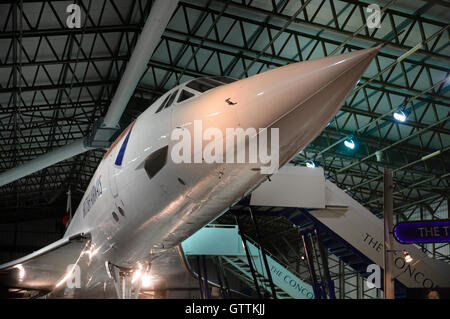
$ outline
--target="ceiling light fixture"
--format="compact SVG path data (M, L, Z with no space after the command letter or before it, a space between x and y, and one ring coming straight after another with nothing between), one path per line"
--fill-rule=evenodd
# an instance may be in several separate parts
M316 166L314 162L314 161L311 160L311 161L306 162L306 167L311 168L315 168Z
M395 119L400 122L405 122L407 118L407 116L405 112L401 109L399 110L393 114L394 119Z
M353 139L349 139L344 141L344 145L348 148L353 150L355 147L355 141L354 143Z

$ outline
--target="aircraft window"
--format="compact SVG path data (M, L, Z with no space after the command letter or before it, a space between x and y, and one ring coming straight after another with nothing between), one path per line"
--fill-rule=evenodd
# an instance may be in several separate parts
M188 91L184 90L182 90L179 97L177 102L179 103L184 101L196 95Z
M166 146L156 151L151 154L146 158L144 167L146 171L149 178L153 178L162 168L167 163L168 146Z
M210 84L211 85L215 87L223 85L224 84L217 81L212 80L208 78L202 78L204 79L200 79L203 81Z
M223 84L221 83L204 78L200 79L194 80L188 83L186 86L197 91L202 93L219 86Z
M236 79L230 77L224 76L218 76L210 78L212 79L227 84L237 81Z
M118 222L119 220L119 219L118 215L114 212L112 212L112 215L115 221Z
M118 208L119 212L122 216L125 216L124 210L119 206Z
M223 85L224 83L221 82L217 80L215 80L212 78L206 78L208 79L203 79L205 80L209 81L207 82L215 85L215 87Z
M171 95L168 95L165 99L161 104L155 113L157 113L161 111L165 106L168 100Z
M170 107L172 105L175 98L178 92L178 90L173 93L172 94L169 99L166 106L164 107L166 108Z

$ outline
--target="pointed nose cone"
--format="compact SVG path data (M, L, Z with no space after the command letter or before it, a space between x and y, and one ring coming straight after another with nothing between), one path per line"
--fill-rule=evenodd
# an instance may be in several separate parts
M257 75L241 81L246 90L246 97L239 101L237 114L240 125L245 128L252 127L256 128L269 127L279 128L280 148L280 164L282 165L312 141L335 115L366 69L379 50L381 46L329 57L292 64Z
M316 105L317 110L336 106L334 114L354 87L373 58L377 53L380 47L376 47L339 55L292 64L262 73L240 81L246 92L239 92L237 112L241 127L266 127L275 122L316 95L325 95L329 100Z

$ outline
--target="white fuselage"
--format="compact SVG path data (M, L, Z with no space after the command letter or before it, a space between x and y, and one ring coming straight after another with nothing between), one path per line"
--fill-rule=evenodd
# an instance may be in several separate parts
M259 171L250 169L260 167L255 164L210 164L186 163L176 164L170 159L171 133L177 127L182 127L193 131L193 120L202 120L204 129L208 126L219 128L233 127L237 125L236 110L224 102L229 93L224 91L234 84L212 89L212 90L155 114L156 110L164 99L166 94L150 107L133 123L127 147L120 167L115 164L118 153L126 137L125 133L119 138L117 143L103 159L94 175L85 195L82 200L67 231L66 236L81 232L90 232L95 249L100 247L99 254L114 264L122 266L130 266L140 259L148 258L176 245L226 210L233 202L242 197L247 190L265 178ZM169 144L169 152L167 162L159 172L151 178L147 175L143 163L151 153ZM223 95L220 103L214 102L219 94ZM113 211L119 217L118 222L112 217ZM120 214L119 207L123 210L124 216ZM88 197L92 203L85 204ZM178 87L167 93L175 92Z
M175 164L171 158L171 149L175 142L170 139L173 130L188 130L194 136L194 120L202 120L203 130L216 127L224 132L226 128L279 128L279 153L280 165L284 164L315 138L334 116L376 52L373 48L338 56L299 63L276 69L242 80L217 87L202 93L186 88L186 84L179 85L161 97L132 123L116 141L101 162L70 224L65 236L89 231L98 257L122 267L132 267L137 261L145 259L150 260L171 247L175 246L214 219L266 178L258 169L262 166L257 163L226 164L188 163ZM145 168L146 159L168 145L167 161L154 176L150 177ZM172 92L178 91L176 102L182 89L188 90L196 95L180 103L175 102L169 107L156 113L159 107ZM118 166L118 158L123 158Z

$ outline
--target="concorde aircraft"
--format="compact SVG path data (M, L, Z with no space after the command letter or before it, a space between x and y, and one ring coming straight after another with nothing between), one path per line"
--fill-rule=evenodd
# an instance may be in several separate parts
M278 166L284 165L312 141L335 115L381 47L376 47L333 56L296 63L270 70L241 80L220 76L195 79L177 86L164 94L123 131L107 152L98 167L62 239L27 256L0 266L0 279L10 287L21 287L55 293L59 290L67 292L67 281L73 277L81 267L83 282L81 290L99 286L101 275L116 288L117 297L130 297L131 287L137 284L136 292L151 270L150 266L199 229L216 218L270 176L271 172L264 172L261 160L236 163L224 161L208 163L195 146L195 139L190 142L194 150L192 156L200 156L200 161L180 162L174 159L175 135L196 135L195 123L201 121L203 133L212 128L224 132L229 128L258 129L258 134L236 142L235 146L222 149L224 154L237 149L249 150L250 140L258 139L264 130L278 129ZM209 142L225 138L212 135Z

